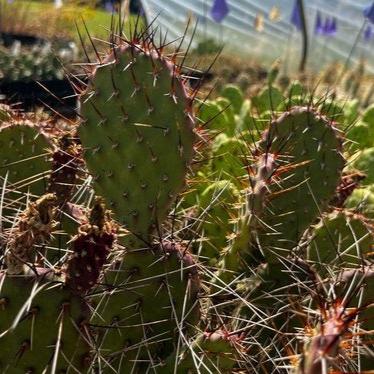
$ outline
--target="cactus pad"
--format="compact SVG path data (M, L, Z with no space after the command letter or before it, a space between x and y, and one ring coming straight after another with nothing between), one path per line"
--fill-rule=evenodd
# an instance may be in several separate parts
M210 166L214 176L223 179L231 180L232 182L240 185L240 180L248 174L245 165L247 164L246 160L247 146L244 141L236 138L229 138L224 134L220 134L215 139L212 148L212 157Z
M359 170L367 175L366 176L366 177L362 183L363 185L367 185L374 184L374 147L371 147L359 152L357 156L355 155L352 161L352 167Z
M0 371L4 373L36 373L85 372L88 356L88 348L85 342L85 308L79 299L71 296L63 287L59 281L49 280L50 276L47 269L38 269L38 276L29 275L21 277L8 275L4 272L0 273Z
M167 359L165 367L160 369L160 373L171 373L176 371L181 374L186 374L194 372L204 373L232 373L233 368L236 366L240 353L243 349L241 346L242 337L238 334L230 334L223 330L219 330L212 332L205 332L200 334L194 339L189 348L176 357L175 353Z
M328 205L339 183L344 164L344 160L341 154L341 139L333 125L324 118L307 108L297 107L272 122L268 131L264 133L263 139L258 145L257 177L253 180L252 193L249 197L251 206L260 222L259 239L261 247L274 248L278 251L289 250L296 246L302 234ZM265 164L267 162L266 173L260 173Z
M45 193L51 165L48 159L50 146L46 136L31 121L25 120L15 120L3 124L0 128L0 189L5 189L5 201L3 215L7 216L15 212L19 207L19 200L25 193L29 192L33 196L39 196Z
M313 238L309 246L308 253L308 259L314 262L316 267L320 268L324 268L323 264L348 267L360 265L369 260L368 256L371 252L374 236L374 229L371 223L362 216L343 210L337 210L322 218L321 222L314 227Z
M105 198L108 206L114 213L118 221L138 236L146 239L159 223L165 219L169 207L184 183L184 178L192 156L194 137L191 100L175 65L157 49L145 45L124 43L115 47L114 52L106 58L103 64L98 66L90 77L90 84L82 100L81 113L85 120L78 129L84 150L84 158L95 181L94 186L97 193Z
M108 285L107 290L94 297L92 301L97 305L91 322L96 328L99 338L101 354L105 356L107 351L113 353L106 359L119 372L130 372L133 367L139 370L144 359L144 366L149 365L149 361L164 358L174 349L175 339L179 334L178 329L185 329L190 323L195 324L199 317L197 305L197 294L199 290L199 282L196 265L189 254L183 248L176 244L167 241L150 249L135 249L127 252L122 262L105 272L105 276L102 283Z

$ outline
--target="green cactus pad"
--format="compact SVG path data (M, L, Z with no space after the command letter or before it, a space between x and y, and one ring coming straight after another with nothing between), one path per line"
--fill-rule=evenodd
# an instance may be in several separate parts
M370 189L371 188L361 188L354 190L351 196L347 199L345 203L345 207L349 209L353 209L355 212L363 214L370 219L374 219L374 188Z
M229 99L225 97L219 96L215 101L225 113L227 120L227 126L225 130L224 131L227 135L232 136L235 130L235 112L232 104Z
M287 94L288 98L292 99L296 98L297 99L305 95L307 91L300 81L296 80L292 82L291 83L287 90L288 91Z
M160 51L140 45L124 43L116 47L114 52L106 58L102 65L98 65L90 77L90 83L85 94L81 99L81 114L85 119L78 129L84 150L84 158L90 172L94 177L94 186L97 193L105 198L107 205L114 213L118 221L123 224L131 231L147 240L151 232L165 219L168 210L176 195L183 186L187 169L192 157L194 137L191 101L176 67L167 57L163 57Z
M374 184L374 147L371 147L359 152L357 155L353 156L351 166L356 169L366 174L366 178L363 180L362 184L367 186L373 184Z
M39 278L32 275L19 277L8 275L4 272L0 273L0 372L5 373L36 373L85 372L88 363L88 349L85 336L85 309L81 301L73 296L62 287L61 282L49 280L48 269L38 269Z
M236 86L231 84L227 84L229 85L224 86L220 94L223 97L229 100L235 113L239 115L244 99L243 94L239 87Z
M336 130L326 119L307 108L296 107L271 123L270 128L263 134L263 139L258 145L257 177L253 181L252 191L249 196L249 200L252 212L258 219L260 228L258 232L260 245L263 250L272 248L285 255L289 250L295 247L304 232L328 205L339 183L345 160L341 154L341 140ZM260 173L266 162L266 173ZM270 260L270 253L266 253Z
M204 214L202 218L203 222L201 229L204 239L199 255L202 256L201 261L209 260L218 258L220 253L227 246L227 237L233 232L234 226L233 222L236 212L235 206L238 201L239 192L235 185L228 180L219 180L211 184L202 192L199 207Z
M207 100L201 107L199 111L198 116L199 120L210 130L227 133L231 135L234 133L234 129L235 123L229 121L226 111L216 101L209 101Z
M251 99L253 107L257 109L258 115L268 111L273 112L277 110L277 109L285 100L282 94L278 89L274 87L265 88L258 94L260 95L255 96Z
M107 290L102 291L96 296L92 297L92 302L96 307L91 321L99 337L99 346L100 352L117 371L123 373L131 372L132 369L139 372L149 365L149 361L164 358L174 350L179 335L178 328L182 329L186 335L185 327L196 324L199 318L197 294L199 290L199 282L196 265L187 251L175 243L164 242L150 249L137 249L131 250L126 253L122 262L112 266L106 273L102 283L107 286Z
M347 133L347 138L351 143L349 147L351 151L355 151L366 148L374 146L374 142L370 135L370 130L368 125L364 122L358 122L351 127Z
M319 224L317 224L313 230L313 237L308 248L308 259L313 262L318 269L324 269L326 264L338 267L356 267L368 260L374 238L373 233L373 226L362 216L343 210L337 210L323 217Z
M165 366L161 368L158 372L163 374L174 373L176 368L179 374L187 374L196 372L205 374L210 373L232 373L234 368L237 364L240 355L242 338L236 334L230 334L222 330L212 332L207 332L199 334L190 344L189 348L179 353L178 358L174 352L166 361Z
M0 190L6 189L4 197L3 215L6 216L16 212L19 208L19 202L23 200L23 196L28 192L33 197L42 195L46 190L51 167L51 163L49 160L49 154L50 144L45 135L32 122L25 120L20 120L10 125L5 123L0 129Z
M325 100L319 107L320 112L332 121L338 122L340 123L344 123L345 119L344 112L344 108L341 106L336 102L332 100Z
M365 123L369 124L370 127L374 128L374 104L373 104L367 108L363 115L362 119Z
M348 100L348 101L344 103L344 107L343 108L345 119L345 123L349 126L357 121L359 116L360 105L360 101L358 99L354 99L352 100Z
M224 134L221 134L216 137L212 146L212 157L210 165L213 175L222 179L226 179L230 180L234 183L240 185L240 180L248 175L245 165L247 164L246 158L246 154L248 151L246 143L242 140L228 137Z

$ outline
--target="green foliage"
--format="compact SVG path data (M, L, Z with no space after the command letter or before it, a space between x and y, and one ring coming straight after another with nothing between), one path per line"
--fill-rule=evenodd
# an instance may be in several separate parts
M212 155L210 167L211 169L212 175L222 179L230 179L235 183L240 185L240 180L248 174L246 168L245 170L247 146L244 141L233 137L229 137L224 134L220 134L215 139L212 145Z
M201 373L210 373L218 370L222 373L231 373L236 364L237 356L237 350L240 349L240 337L236 335L230 336L227 332L220 330L212 332L206 332L198 335L191 343L190 347L183 350L178 357L171 355L166 362L166 365L160 371L160 373L172 373L176 368L179 373L187 374L197 369Z
M236 205L238 201L238 196L239 192L235 185L228 180L220 180L212 183L202 192L199 203L199 208L203 215L203 223L201 229L204 240L199 253L203 262L206 259L211 260L215 260L220 257L221 252L225 247L227 243L227 237L234 231L233 221L237 213Z
M97 327L99 356L110 361L110 365L102 363L103 372L110 372L110 366L116 367L116 372L128 372L134 367L141 371L146 370L147 362L150 358L156 361L164 358L173 350L178 339L178 329L196 325L199 318L199 311L196 297L199 290L199 282L195 265L189 255L183 253L183 249L171 243L163 242L151 248L144 249L136 248L128 251L121 263L114 263L105 273L105 284L111 285L96 296L90 297L91 304L95 306L95 313L90 321ZM138 365L134 360L140 360ZM163 339L159 343L160 335Z
M242 107L244 99L243 97L243 93L241 91L237 86L233 85L225 85L221 92L221 96L227 99L228 99L232 106L235 113L238 114L240 111Z

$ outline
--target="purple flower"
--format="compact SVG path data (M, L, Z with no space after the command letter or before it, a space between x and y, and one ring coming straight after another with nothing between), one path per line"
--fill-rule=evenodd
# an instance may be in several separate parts
M214 2L212 6L210 14L212 18L215 22L219 23L226 17L229 12L229 8L226 2L226 0L214 0Z
M321 14L318 10L317 12L315 25L315 29L314 31L316 35L324 34L323 33L323 27Z
M364 8L363 15L372 23L374 23L374 1L372 4Z
M371 25L368 25L365 30L364 33L363 37L365 42L368 42L372 39L373 35L373 31Z

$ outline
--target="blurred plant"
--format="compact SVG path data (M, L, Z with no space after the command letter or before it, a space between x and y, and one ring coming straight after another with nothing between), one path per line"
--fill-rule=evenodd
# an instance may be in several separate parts
M13 48L10 54L8 50L0 49L0 82L6 82L19 81L28 82L33 81L62 80L65 75L63 64L72 63L78 57L75 44L72 42L67 47L54 51L51 48L51 44L47 43L43 45L36 45L29 49ZM17 47L17 42L13 47Z
M56 23L60 15L59 12L51 7L46 7L36 18L34 13L31 13L33 7L33 3L16 0L12 2L8 2L7 0L0 0L0 32L8 34L30 36L37 36L45 39L52 36L55 36L56 30Z
M202 55L215 54L221 51L222 47L217 43L215 39L206 39L199 42L196 48L192 51L197 53L195 54Z

